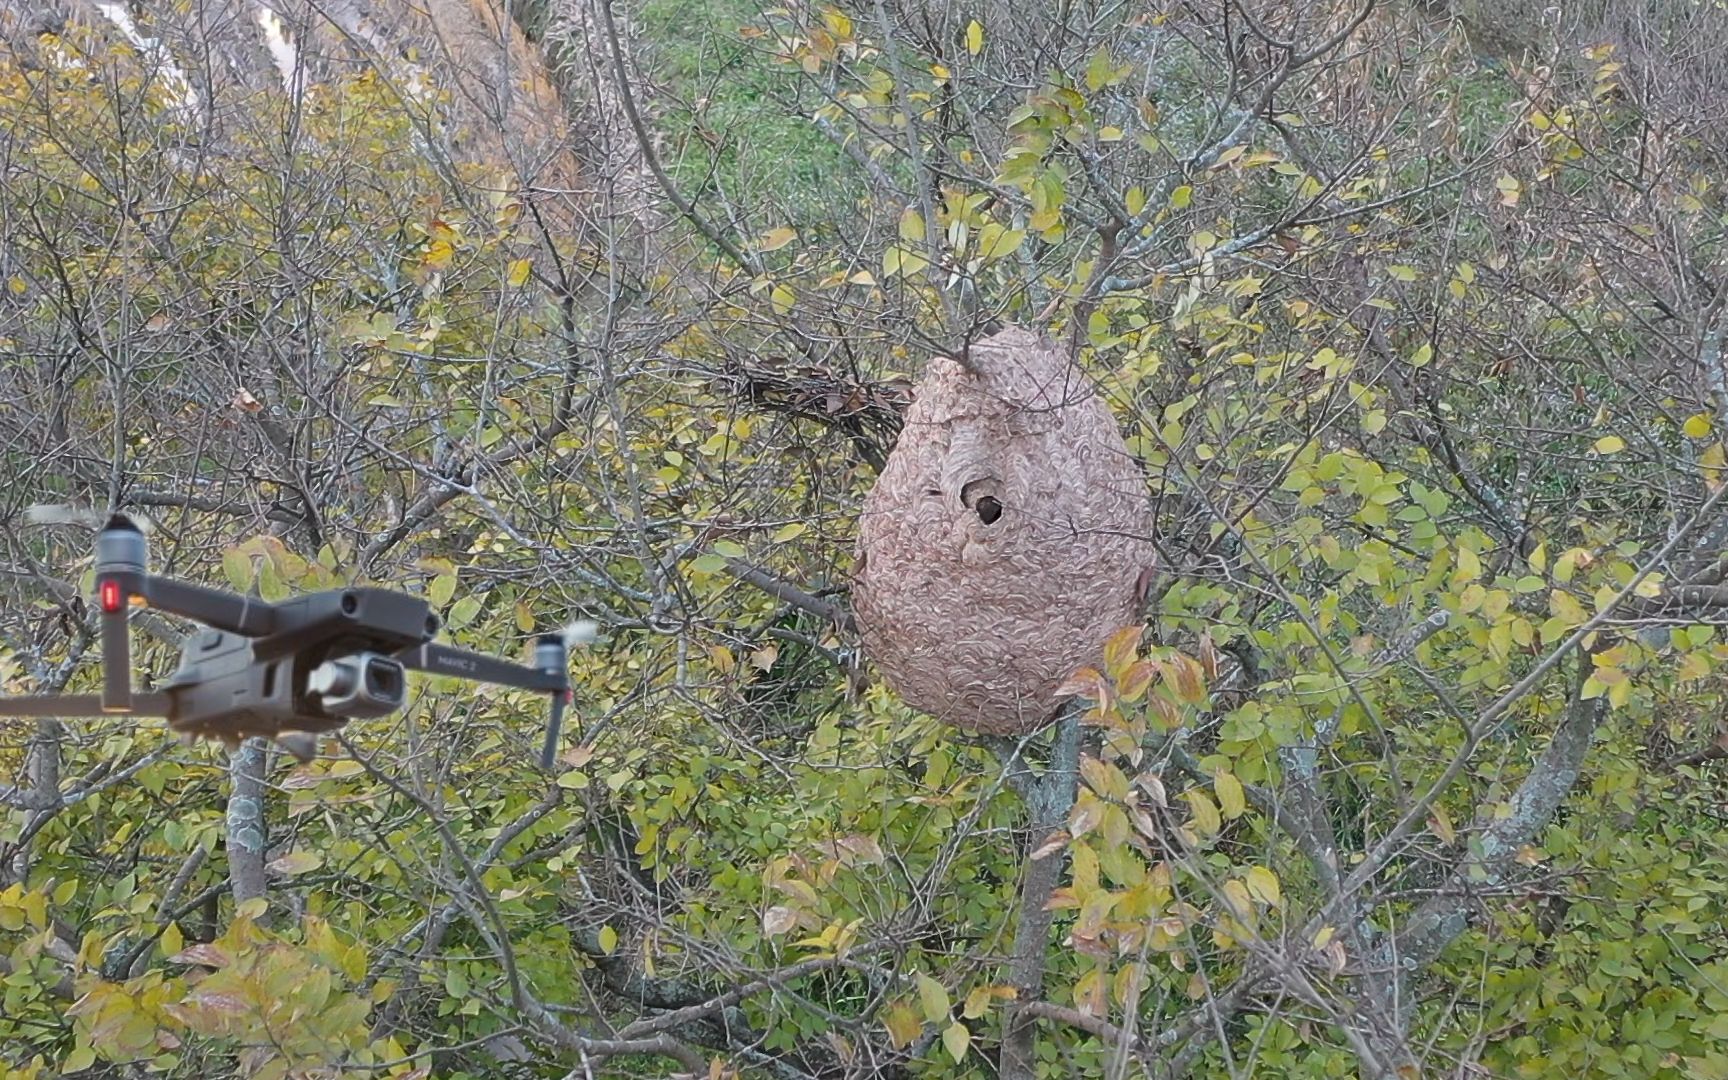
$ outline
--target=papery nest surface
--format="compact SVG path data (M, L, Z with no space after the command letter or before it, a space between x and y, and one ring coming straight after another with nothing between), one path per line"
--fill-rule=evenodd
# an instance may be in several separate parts
M916 384L903 430L862 510L857 547L852 600L866 655L905 702L963 730L1002 735L1022 735L1049 722L1060 703L1056 690L1077 668L1100 663L1102 645L1113 631L1139 621L1154 561L1150 504L1142 470L1119 433L1116 420L1068 351L1042 335L1016 327L971 344L966 366L948 357L934 357Z

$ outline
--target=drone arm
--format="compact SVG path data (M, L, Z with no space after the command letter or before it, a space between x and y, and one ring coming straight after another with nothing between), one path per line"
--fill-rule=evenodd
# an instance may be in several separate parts
M553 692L551 699L551 707L543 744L540 762L542 768L549 770L554 766L560 741L565 707L569 699L569 690Z
M173 579L144 574L137 580L135 592L150 606L203 623L213 628L251 637L260 637L273 633L277 622L277 607L269 602Z
M568 679L561 663L556 670L530 667L476 652L436 643L427 643L402 650L394 658L408 668L443 675L538 691L562 691L568 689Z
M129 647L128 599L123 582L118 578L108 578L99 583L100 629L103 679L99 712L121 713L131 711L134 703L131 687L131 665Z
M550 769L555 762L569 690L566 647L562 638L554 634L540 637L535 646L535 665L531 667L454 647L433 643L413 647L396 654L396 659L406 667L423 671L503 685L547 692L551 695L550 714L541 756L541 767Z
M107 706L106 695L83 694L79 695L48 695L13 697L0 697L0 716L23 717L93 717L115 712ZM131 695L131 706L124 710L127 715L148 716L166 716L169 712L169 697L163 693L140 693Z

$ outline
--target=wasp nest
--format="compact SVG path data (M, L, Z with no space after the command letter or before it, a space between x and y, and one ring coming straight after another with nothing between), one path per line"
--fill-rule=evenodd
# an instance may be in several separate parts
M1002 735L1024 734L1045 725L1057 712L1057 687L1079 667L1099 663L1102 644L1113 631L1138 620L1153 561L1151 514L1142 472L1117 430L1114 418L1066 350L1039 334L1011 328L972 345L966 366L946 357L934 358L915 387L903 430L862 510L852 598L865 649L888 685L910 704L960 729Z

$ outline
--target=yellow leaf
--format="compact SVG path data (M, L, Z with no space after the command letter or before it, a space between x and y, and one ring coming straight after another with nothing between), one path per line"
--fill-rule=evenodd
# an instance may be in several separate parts
M776 543L786 542L795 539L808 531L808 526L801 522L793 522L782 527L774 534L772 540Z
M1130 625L1113 632L1106 641L1102 650L1106 671L1118 678L1135 658L1142 635L1142 628L1138 625Z
M1724 457L1728 457L1721 442L1717 442L1709 447L1699 455L1701 473L1708 487L1713 491L1721 485L1724 468L1728 463Z
M997 223L992 222L985 225L980 231L978 245L979 256L988 262L1008 256L1018 249L1025 239L1025 230L1013 229L1006 229Z
M1457 548L1454 562L1456 566L1455 581L1469 581L1478 578L1482 571L1480 560L1475 552L1467 548Z
M1448 845L1455 843L1456 839L1455 829L1443 807L1437 804L1433 806L1429 820L1430 829L1442 842Z
M435 270L443 270L451 264L455 251L453 245L447 240L439 239L432 242L422 260L423 266Z
M1281 905L1281 892L1279 880L1273 872L1265 867L1257 866L1249 868L1246 877L1246 885L1249 893L1253 898L1270 907L1277 907Z
M956 1063L960 1062L965 1056L969 1048L970 1034L969 1030L961 1021L956 1021L945 1029L942 1039L945 1048Z
M1214 790L1218 798L1224 819L1233 820L1241 816L1246 808L1244 790L1238 778L1228 771L1220 771L1214 778Z
M794 228L782 226L769 231L760 238L758 244L759 249L764 252L769 252L777 250L792 242L798 236Z
M890 276L899 275L909 276L917 273L928 266L928 260L921 255L909 249L899 246L892 246L884 253L884 272Z
M602 927L598 935L599 943L602 953L610 956L616 948L618 937L616 930L609 925Z
M1707 437L1711 434L1713 427L1710 417L1704 413L1698 413L1687 419L1683 427L1684 433L1691 438L1699 439Z
M1607 455L1616 453L1624 449L1626 444L1623 439L1617 436L1609 435L1598 439L1594 444L1593 448L1598 454Z
M1208 796L1198 789L1190 789L1182 793L1184 797L1189 803L1194 815L1193 825L1204 838L1216 835L1221 828L1222 822L1218 809Z
M1238 919L1248 919L1252 913L1252 906L1250 892L1242 881L1234 879L1226 880L1221 889L1225 903L1231 914Z
M779 284L774 287L770 295L771 306L776 314L784 316L791 310L795 301L795 296L792 290L783 284Z
M918 992L925 1018L931 1022L938 1023L948 1018L952 1008L947 990L941 984L926 974L918 974L917 979Z
M973 19L966 28L966 46L969 54L976 56L981 52L984 42L984 29L979 21Z
M528 281L531 273L532 265L529 259L523 258L512 261L509 267L507 278L508 284L513 287L520 287Z
M909 1002L901 1001L890 1007L884 1017L884 1025L888 1032L892 1046L896 1049L900 1049L910 1044L921 1033L922 1023L917 1012Z
M323 864L323 858L315 852L300 850L282 856L271 861L266 868L273 873L285 876L294 876L317 868Z
M1149 661L1140 661L1135 663L1117 678L1117 691L1122 700L1128 702L1137 701L1151 685L1159 670L1157 665Z
M1189 185L1181 185L1172 192L1171 199L1171 205L1177 209L1186 209L1191 203L1193 188Z
M1569 593L1555 589L1550 596L1550 612L1567 627L1577 626L1587 621L1588 616L1580 602Z
M924 241L926 234L925 221L916 208L908 207L903 211L899 221L898 230L901 238L909 242L916 243Z

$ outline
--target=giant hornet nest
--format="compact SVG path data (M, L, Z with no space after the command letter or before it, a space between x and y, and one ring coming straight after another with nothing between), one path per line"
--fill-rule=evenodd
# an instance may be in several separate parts
M1143 476L1102 400L1066 350L1030 330L1008 329L971 345L967 366L947 357L934 357L916 386L899 440L865 502L859 532L852 599L866 654L904 701L960 729L993 734L1024 735L1051 721L1060 703L1056 690L1076 669L1100 661L1102 645L1111 632L1139 620L1153 562L1152 519Z

